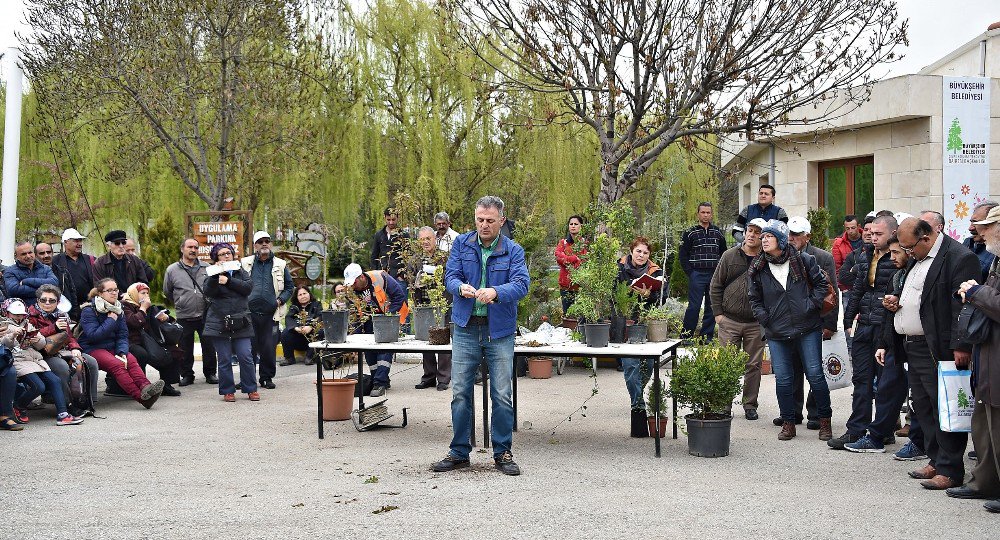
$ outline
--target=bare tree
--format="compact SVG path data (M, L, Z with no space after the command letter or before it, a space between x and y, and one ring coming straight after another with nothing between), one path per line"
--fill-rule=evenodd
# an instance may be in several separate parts
M180 180L212 209L220 209L226 196L235 191L244 206L255 207L261 178L273 173L283 155L301 149L308 136L307 119L320 99L309 99L327 90L327 82L340 78L308 10L322 0L62 0L27 0L27 20L33 32L25 41L23 60L43 110L51 122L50 132L63 137L83 128L100 135L110 148L108 157L111 180L129 180L150 159L165 158Z
M598 137L602 179L599 201L619 200L669 145L679 141L692 151L700 146L695 140L710 134L744 134L749 141L761 136L779 136L788 126L813 124L849 112L868 97L875 66L898 58L893 48L906 42L906 21L899 23L895 3L890 0L649 0L442 0L465 24L465 40L486 62L499 54L504 61L493 64L512 87L561 94L571 114L594 129Z

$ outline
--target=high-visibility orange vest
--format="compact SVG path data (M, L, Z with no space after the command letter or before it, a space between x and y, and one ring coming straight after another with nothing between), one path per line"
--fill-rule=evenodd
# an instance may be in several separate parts
M389 302L388 296L384 289L385 280L382 275L384 271L378 270L365 272L371 282L374 289L375 298L379 305L380 309L383 313L387 311ZM405 324L409 312L408 303L404 301L399 313L400 324Z

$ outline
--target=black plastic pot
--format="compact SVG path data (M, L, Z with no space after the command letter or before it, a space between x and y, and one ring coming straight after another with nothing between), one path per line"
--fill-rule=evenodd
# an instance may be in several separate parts
M346 341L349 319L349 312L345 310L325 310L321 312L321 318L323 326L324 338L328 343L343 343Z
M643 324L635 324L627 327L626 331L628 343L637 344L647 343L647 326Z
M721 419L698 419L689 415L685 417L687 428L689 454L701 457L723 457L729 455L732 416Z
M428 341L429 337L429 328L434 324L434 308L429 306L420 306L413 309L412 327L416 340Z
M627 321L625 317L613 316L611 318L609 340L612 343L624 343L626 338L626 327Z
M400 324L398 315L381 315L377 314L372 316L374 340L377 343L386 343L397 342L399 338Z
M586 326L586 343L588 347L602 348L607 346L609 342L609 337L611 325L610 323L588 323Z

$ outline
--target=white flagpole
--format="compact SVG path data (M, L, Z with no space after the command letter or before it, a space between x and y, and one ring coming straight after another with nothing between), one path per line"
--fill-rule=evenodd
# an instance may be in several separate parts
M4 55L7 70L5 127L2 178L2 190L3 196L0 202L0 260L5 265L14 265L14 249L17 218L17 201L22 105L22 73L18 63L18 53L16 48L9 48Z

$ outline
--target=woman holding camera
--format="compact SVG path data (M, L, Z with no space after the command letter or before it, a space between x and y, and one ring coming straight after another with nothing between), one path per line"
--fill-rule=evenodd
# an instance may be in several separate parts
M250 401L260 401L257 383L256 371L251 351L251 341L253 330L249 317L248 300L252 287L251 277L235 263L235 250L230 244L220 243L214 245L210 253L215 268L210 267L202 287L205 297L211 301L205 317L204 337L211 339L217 353L219 382L219 392L226 402L235 402L235 383L230 359L235 352L240 366L241 392L247 394Z

